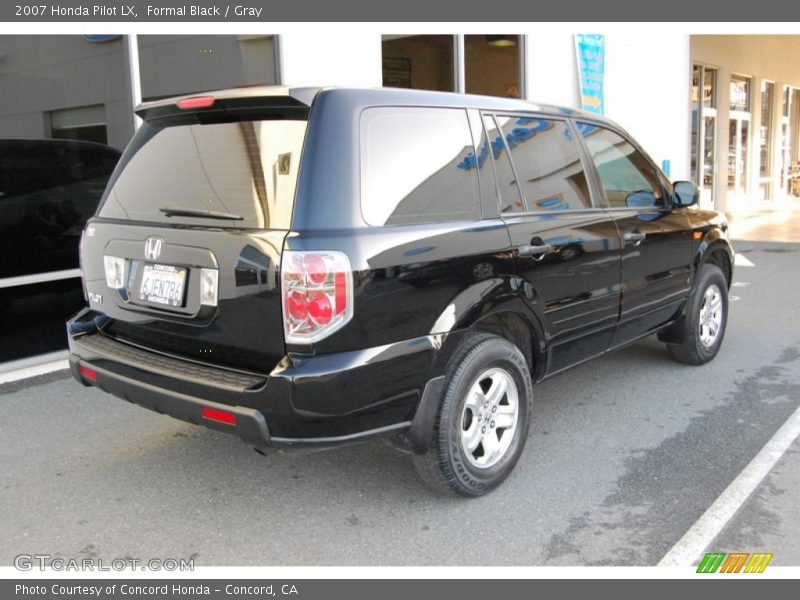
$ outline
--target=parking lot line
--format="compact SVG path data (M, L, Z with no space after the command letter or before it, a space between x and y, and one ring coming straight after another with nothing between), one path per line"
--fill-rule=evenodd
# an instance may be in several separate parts
M708 547L768 474L785 452L800 435L800 406L791 415L751 461L684 535L666 554L657 566L692 566L704 550Z
M11 362L0 365L0 384L8 383L41 375L68 368L68 352L65 350Z

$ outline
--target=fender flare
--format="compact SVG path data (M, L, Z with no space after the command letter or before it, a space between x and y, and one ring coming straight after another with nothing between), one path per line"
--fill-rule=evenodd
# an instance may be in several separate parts
M727 261L727 268L728 272L724 273L727 279L729 287L732 282L735 253L726 235L720 228L714 227L706 233L698 247L692 261L693 270L695 274L699 269L708 259L708 257L720 250L725 253Z

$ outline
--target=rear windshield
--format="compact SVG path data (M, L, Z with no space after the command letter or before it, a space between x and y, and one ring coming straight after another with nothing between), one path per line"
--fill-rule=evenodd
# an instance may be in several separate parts
M165 127L150 123L144 123L125 153L97 215L108 218L175 224L222 227L289 229L298 171L306 126L306 120L246 120L226 123L170 125Z

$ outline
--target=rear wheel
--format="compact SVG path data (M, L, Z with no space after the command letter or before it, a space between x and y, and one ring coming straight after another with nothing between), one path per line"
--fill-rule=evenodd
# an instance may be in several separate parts
M505 339L490 335L478 335L471 338L456 352L450 364L430 448L425 454L413 456L415 468L425 482L441 492L466 496L481 496L494 489L508 476L520 457L528 434L532 404L532 384L527 364L520 350Z
M695 286L688 301L685 314L671 333L680 342L667 345L670 356L675 360L684 364L699 365L707 363L715 357L718 352L723 340L727 323L728 305L727 282L721 270L716 265L706 264L699 269Z

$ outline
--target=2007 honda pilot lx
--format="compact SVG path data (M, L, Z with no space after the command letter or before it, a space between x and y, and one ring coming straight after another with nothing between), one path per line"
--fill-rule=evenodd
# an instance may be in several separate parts
M696 208L698 191L689 181L671 184L635 142L614 123L594 115L507 99L419 91L257 87L144 103L137 112L145 121L122 156L98 210L83 232L81 256L88 307L68 323L72 371L77 380L161 413L237 435L257 449L330 446L382 437L411 454L421 477L440 490L476 497L493 489L508 476L522 452L534 413L532 383L656 332L673 358L688 364L704 364L717 354L725 331L733 258L724 216Z

